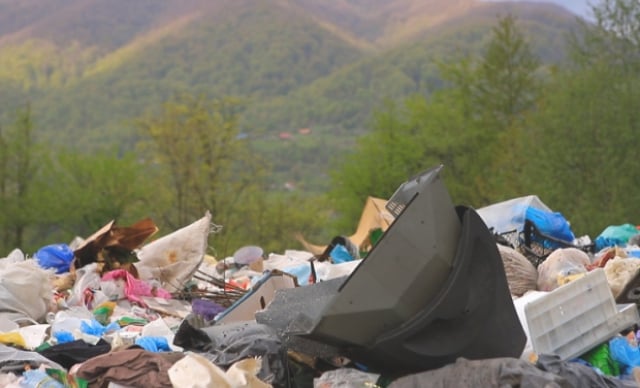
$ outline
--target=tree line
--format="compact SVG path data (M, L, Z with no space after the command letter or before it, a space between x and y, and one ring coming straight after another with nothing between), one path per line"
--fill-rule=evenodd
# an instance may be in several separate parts
M333 172L333 198L347 225L357 214L356 205L366 195L389 196L405 178L440 162L445 165L444 177L454 201L477 207L524 195L535 194L553 209L562 213L571 223L575 233L596 236L608 225L639 222L640 212L635 203L640 175L636 153L638 147L640 59L640 3L632 0L604 0L592 7L595 21L582 21L578 29L567 37L568 61L558 66L543 66L532 53L514 17L508 15L499 18L481 55L440 64L441 74L449 86L427 97L417 96L400 102L392 101L376 114L372 132L361 138L354 153L347 156Z
M267 251L277 252L298 247L293 235L299 231L317 241L352 232L367 195L388 198L403 180L435 164L445 164L444 178L454 202L479 207L518 196L536 194L550 207L563 213L571 222L575 233L596 236L606 225L637 222L639 211L634 203L640 171L636 161L640 67L640 4L630 0L605 0L593 7L595 23L584 22L568 40L570 60L558 66L545 66L534 56L513 15L500 16L482 53L437 64L444 87L428 96L418 95L402 100L388 101L373 114L371 131L358 138L354 149L337 154L328 169L332 189L324 195L301 191L274 190L269 179L276 156L262 153L251 138L239 136L244 104L231 98L214 98L204 95L176 94L154 113L138 118L135 150L112 149L94 153L56 149L34 141L38 125L28 106L16 113L14 123L0 129L0 254L19 247L28 253L45 244L69 241L74 235L87 236L114 218L123 225L151 216L165 234L200 218L206 210L211 210L214 222L224 228L210 238L214 256L226 256L245 244L260 245Z

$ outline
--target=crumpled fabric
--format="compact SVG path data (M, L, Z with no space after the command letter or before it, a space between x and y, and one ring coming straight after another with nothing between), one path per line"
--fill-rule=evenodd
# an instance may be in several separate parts
M433 370L405 376L392 382L389 388L420 388L424 387L437 388L445 388L452 387L461 388L494 387L506 388L510 387L527 388L580 388L577 386L571 385L569 381L553 373L543 371L527 361L513 358L499 358L480 360L470 360L463 358L458 358L455 363Z
M76 372L77 376L87 380L90 388L107 388L110 382L126 386L138 387L173 388L167 371L178 361L184 357L184 353L178 352L153 353L142 349L131 348L123 350L111 352L91 359L81 364Z
M547 355L543 354L538 357L536 365L539 369L544 371L549 372L561 377L568 382L570 387L581 388L626 388L637 387L637 383L601 375L588 366L573 362L562 361L557 355Z
M520 297L528 291L537 290L537 284L538 274L537 270L527 258L515 249L497 243L497 245L503 264L511 295Z
M111 345L102 339L95 345L88 344L82 340L78 340L56 345L38 352L47 359L60 364L66 369L71 368L75 364L83 362L92 358L106 353L111 350Z

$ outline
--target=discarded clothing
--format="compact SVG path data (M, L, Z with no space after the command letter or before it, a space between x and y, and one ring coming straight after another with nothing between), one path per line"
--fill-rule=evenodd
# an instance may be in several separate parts
M183 353L176 352L156 353L149 352L142 349L131 348L124 350L111 352L91 359L79 366L77 376L88 380L90 388L105 388L112 382L126 386L165 388L173 388L168 373L170 367L184 357Z
M106 353L110 351L111 347L109 343L102 339L95 345L88 344L82 340L77 340L70 342L55 345L39 352L40 354L48 359L60 364L67 369L71 368L75 364L81 363L92 358Z

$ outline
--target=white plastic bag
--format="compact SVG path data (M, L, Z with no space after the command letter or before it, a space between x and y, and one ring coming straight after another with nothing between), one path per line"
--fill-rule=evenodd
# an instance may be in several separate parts
M42 269L34 260L16 261L3 258L0 262L0 312L4 317L14 321L19 320L32 320L39 321L44 318L52 302L53 290L51 279L53 272Z
M552 291L576 275L587 273L587 267L591 262L589 256L584 252L576 248L563 248L554 250L538 267L538 279L537 283L539 291Z
M202 262L208 245L208 238L210 231L211 214L207 211L204 217L197 221L168 235L160 238L142 247L137 253L139 261L134 264L138 272L140 279L148 281L154 279L160 281L163 288L170 292L178 291L185 282L189 280Z

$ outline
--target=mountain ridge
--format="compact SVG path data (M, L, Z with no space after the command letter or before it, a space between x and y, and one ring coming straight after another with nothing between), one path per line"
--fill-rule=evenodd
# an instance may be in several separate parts
M25 91L15 95L32 101L35 114L39 115L48 140L64 144L81 144L83 149L115 143L125 147L131 137L131 120L153 109L176 92L206 93L215 96L237 96L248 102L246 126L257 130L284 131L315 125L358 133L366 129L371 112L384 97L397 99L431 90L438 85L436 60L451 58L456 51L472 50L468 46L479 46L500 12L510 10L525 17L522 24L536 35L555 42L547 48L535 44L536 50L546 49L550 58L556 53L559 30L570 28L570 13L548 5L509 5L489 4L475 0L437 1L422 9L420 0L373 1L380 9L363 0L338 0L329 3L317 0L215 0L141 0L134 5L123 26L107 39L91 33L88 20L96 20L96 31L103 31L115 23L109 18L119 6L131 4L124 0L86 0L50 0L55 3L68 3L67 7L49 15L33 15L31 28L16 22L22 35L13 35L13 44L0 45L0 81L21 87ZM84 39L61 46L54 42L71 33L63 28L86 32ZM0 15L7 3L28 8L38 1L0 0ZM64 23L64 15L81 15L89 10L93 12L88 19ZM45 39L45 26L60 26L61 31L49 31L50 40ZM380 14L388 11L397 19L379 21ZM447 8L449 14L429 15L430 10ZM402 20L402 16L414 11L413 19ZM552 15L545 21L538 21L545 12ZM449 35L447 43L437 43L444 35ZM439 22L421 23L428 16ZM139 18L134 15L144 11L149 12ZM349 19L355 24L344 28ZM324 11L313 12L318 7L325 7Z

